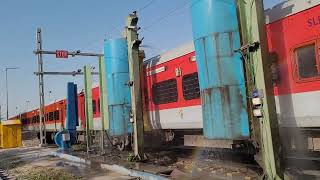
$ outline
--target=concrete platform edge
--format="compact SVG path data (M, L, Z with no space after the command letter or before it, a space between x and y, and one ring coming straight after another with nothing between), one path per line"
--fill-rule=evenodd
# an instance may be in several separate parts
M170 179L161 176L150 173L126 168L122 166L114 164L111 165L107 164L100 164L101 168L104 169L116 172L121 174L130 176L134 177L138 177L144 180L168 180ZM73 162L85 164L90 165L91 163L91 161L71 155L55 151L55 152L50 153L51 156L53 156L68 160Z
M80 158L76 156L74 156L67 154L59 152L53 152L49 154L52 156L53 156L68 160L73 162L85 164L90 165L91 163L91 161L89 160L85 160L87 159Z
M101 164L101 168L117 172L123 174L135 177L138 177L145 180L168 180L170 179L161 176L146 172L144 172L132 169L128 169L122 166L117 165L113 164L114 165L105 164Z

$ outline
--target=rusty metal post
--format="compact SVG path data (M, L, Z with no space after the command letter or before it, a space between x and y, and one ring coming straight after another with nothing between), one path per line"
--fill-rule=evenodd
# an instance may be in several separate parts
M145 159L144 150L144 142L143 133L144 129L143 116L142 102L141 85L141 76L140 78L141 71L140 67L142 62L139 57L139 47L141 42L138 38L138 26L137 28L138 18L135 11L129 15L127 19L126 30L126 36L128 44L128 56L129 64L130 84L129 82L131 92L132 112L131 116L133 123L133 134L134 156L134 160L140 161Z
M250 116L254 118L251 119L254 132L252 134L253 138L260 146L261 151L260 155L262 159L261 165L265 172L266 179L281 179L283 176L283 170L281 164L281 152L279 131L273 89L272 77L270 76L271 70L268 51L267 36L265 28L265 19L263 5L263 0L245 0L247 1L238 0L238 12L239 16L242 41L242 47L240 50L244 58L246 69L247 82L250 82L247 85L249 97L256 97L261 98L263 102L261 107L262 115L258 117Z

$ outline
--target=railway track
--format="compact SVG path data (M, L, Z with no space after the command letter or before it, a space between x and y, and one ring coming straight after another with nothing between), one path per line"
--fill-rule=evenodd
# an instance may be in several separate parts
M0 170L0 180L10 180L14 178L8 176L6 172L4 170Z
M287 167L304 169L317 170L319 171L320 169L320 154L318 153L312 153L308 152L310 153L293 153L285 155L284 160L284 162Z
M207 172L212 175L217 175L218 173L222 177L229 177L235 175L239 176L243 179L247 176L255 179L263 175L263 171L261 167L254 161L253 155L250 155L233 151L228 149L224 150L219 149L203 148L190 147L180 146L176 146L168 148L160 148L155 152L154 150L148 153L152 156L150 159L151 163L168 167L168 166L173 167L173 169L177 168L187 173L188 168L194 169L198 173Z

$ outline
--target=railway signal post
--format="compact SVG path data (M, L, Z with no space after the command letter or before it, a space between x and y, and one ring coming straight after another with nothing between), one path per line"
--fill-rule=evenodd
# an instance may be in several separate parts
M272 82L272 76L270 76L270 68L268 51L267 38L265 27L265 23L263 7L263 0L249 0L247 1L238 1L238 12L239 14L242 39L242 46L239 50L243 56L246 66L246 75L248 82L247 86L249 95L252 99L257 98L262 101L258 108L252 110L257 113L252 113L253 123L252 121L254 141L260 142L259 143L261 151L260 155L262 159L261 165L265 172L266 179L281 179L283 176L283 171L281 165L281 155L280 140L273 89ZM250 107L254 107L253 102Z
M145 159L144 151L143 126L144 126L143 119L142 99L141 88L141 71L140 67L142 62L139 57L139 47L142 41L138 39L138 26L137 28L138 18L136 12L134 12L128 16L125 30L128 46L129 73L130 78L129 87L130 85L131 97L132 105L131 118L130 118L133 123L133 131L134 159L132 160L140 161Z

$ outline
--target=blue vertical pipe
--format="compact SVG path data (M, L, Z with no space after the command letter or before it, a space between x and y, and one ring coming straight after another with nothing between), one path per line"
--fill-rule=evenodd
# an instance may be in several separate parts
M191 0L191 10L193 34L195 48L201 94L201 98L203 113L203 132L206 139L245 139L249 137L249 127L247 109L246 94L243 65L239 54L233 51L240 48L240 39L236 9L236 0Z
M78 120L78 114L77 95L77 85L72 82L68 82L67 87L67 94L66 123L65 130L59 131L59 132L55 134L54 140L55 142L61 149L66 150L70 149L72 144L76 143L76 128ZM70 135L70 140L66 141L62 137L66 134Z
M79 126L79 117L78 114L79 116L78 112L79 114L78 107L78 97L77 86L78 85L74 84L74 89L75 103L75 112L76 126Z
M130 118L131 100L130 89L128 85L129 79L129 73L128 52L127 41L124 37L119 39L114 39L106 40L104 45L104 49L106 72L107 93L109 113L109 134L112 136L119 136L126 135L132 132L132 125L130 122Z
M78 117L77 111L78 113L77 107L78 109L77 102L77 85L72 82L68 82L67 87L67 113L66 126L66 130L68 130L70 134L71 143L74 143L76 137L75 137L77 122L78 120L77 115Z

